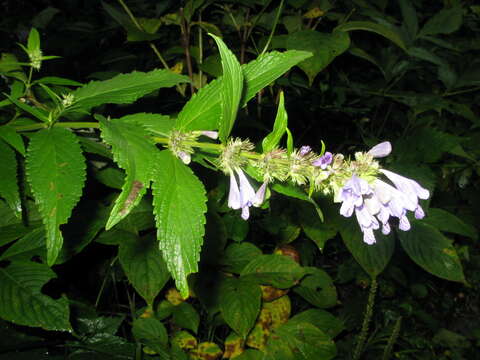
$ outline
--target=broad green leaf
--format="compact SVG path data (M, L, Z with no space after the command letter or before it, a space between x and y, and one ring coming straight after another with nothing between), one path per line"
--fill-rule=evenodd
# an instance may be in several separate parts
M264 358L264 353L258 350L252 349L248 349L243 352L243 353L236 357L234 358L237 360L263 360Z
M171 87L179 83L185 82L189 82L188 77L174 73L168 70L155 70L148 72L134 72L126 74L120 74L111 79L103 81L93 81L70 93L74 96L74 101L71 107L67 109L78 109L89 110L93 107L103 104L109 103L118 104L127 104L132 103L141 97L157 89L165 87Z
M43 227L38 227L27 234L17 241L11 246L0 256L0 260L21 260L28 261L35 255L40 255L42 259L46 257L46 252L45 231Z
M29 55L39 51L40 49L40 36L38 32L35 28L32 28L29 34L27 42L27 46L29 51Z
M5 142L0 139L0 197L3 197L8 205L14 212L17 217L21 217L21 212L22 212L19 189L17 182L17 162L15 153Z
M225 250L224 254L220 260L226 271L238 274L242 272L243 268L253 259L258 256L262 255L262 251L257 247L251 243L245 242L239 244L235 243L230 244Z
M150 138L148 133L144 128L133 123L124 122L115 120L100 120L101 135L104 141L111 146L115 161L119 167L125 170L126 174L125 182L122 188L122 192L116 200L109 219L106 225L107 230L111 228L128 215L133 208L139 203L150 184L153 174L153 170L158 150L153 142Z
M354 218L344 219L340 224L340 233L343 240L348 249L352 254L355 259L368 274L374 278L382 272L385 268L393 255L395 244L394 238L392 234L385 236L379 231L375 231L376 243L371 245L364 243L363 239L363 235L360 230L359 226Z
M288 123L288 115L285 108L284 103L284 96L283 92L284 91L280 92L280 97L276 116L274 124L273 131L264 138L262 142L262 149L263 153L269 152L275 148L279 143L286 131Z
M337 301L337 294L336 289L330 276L322 269L311 267L313 268L305 268L307 274L294 289L294 292L298 294L311 304L320 308L328 308L336 305Z
M325 211L326 210L329 212L325 215L326 221L322 221L314 207L306 203L300 203L298 206L299 218L301 226L306 236L314 242L318 246L319 250L323 251L326 242L331 239L337 234L338 230L332 220L338 217L336 213L335 214L331 213L332 207L321 208Z
M309 323L315 326L324 332L332 338L338 335L345 327L342 321L327 311L320 309L309 309L292 317L289 321L289 323Z
M41 130L32 136L27 151L27 165L26 169L27 179L30 185L37 205L46 229L47 261L49 265L54 264L62 246L63 240L59 227L67 222L75 205L81 196L86 174L84 157L76 136L66 129L57 127Z
M241 273L241 277L247 280L261 284L268 284L278 288L284 289L294 286L305 274L305 270L291 258L281 255L261 255L251 260L244 268Z
M71 86L83 86L83 84L79 82L72 80L60 77L50 76L52 77L44 77L39 79L32 82L32 84L37 84L35 83L42 84L60 85Z
M149 306L153 306L153 302L170 277L170 275L156 241L153 237L147 236L139 238L125 239L120 243L119 252L119 259L127 277L135 289L142 297L146 301Z
M18 134L14 128L8 125L3 125L5 126L0 126L0 138L1 138L11 146L16 149L19 153L25 156L25 148L21 135Z
M292 50L290 49L309 51L313 53L312 57L298 64L298 65L306 74L308 76L310 85L312 84L314 79L318 73L324 69L338 56L348 49L350 45L350 39L348 33L344 31L336 31L331 34L327 33L322 33L312 30L304 30L288 35L286 43L287 49Z
M407 49L406 45L398 31L396 31L390 27L385 26L385 25L367 21L350 21L352 22L347 22L340 25L334 30L339 31L343 31L347 32L357 30L362 30L376 33L388 39L404 50Z
M308 322L290 322L290 321L275 330L268 340L267 346L263 360L295 359L308 360L328 360L332 359L336 356L337 352L335 344L330 337L321 330Z
M168 336L167 331L164 325L158 320L154 318L140 318L133 321L132 332L135 338L140 341L154 342L158 342L162 345L168 345Z
M153 135L168 136L170 133L175 123L173 119L166 115L157 114L151 113L135 113L137 114L128 115L123 117L117 120L126 123L131 123L140 125L144 127Z
M454 32L458 30L462 24L463 18L463 10L461 6L456 6L448 9L446 8L440 11L427 21L417 36L421 37L429 35L444 34L449 34Z
M465 282L462 266L457 253L450 240L443 236L438 230L431 226L422 222L413 220L411 230L405 232L401 231L397 232L401 245L413 261L430 273L444 279L454 281Z
M248 234L249 230L249 223L245 221L237 214L232 214L227 213L222 219L226 229L228 238L236 242L241 242L245 239Z
M200 323L200 317L198 313L192 305L186 302L182 302L182 303L172 308L172 316L173 314L172 320L174 324L181 328L190 330L196 334L198 330L198 327Z
M15 55L10 53L2 53L0 59L0 73L9 76L13 77L17 79L22 83L27 82L27 78L21 67L21 63L19 63Z
M472 225L468 224L463 221L458 217L453 214L446 211L442 209L433 208L429 208L427 216L423 220L423 222L432 226L441 231L448 232L465 236L474 239L478 239L478 232Z
M220 290L220 308L225 322L239 335L243 338L247 338L246 337L254 325L261 308L261 291L259 285L239 278L227 278L222 283Z
M198 271L198 264L200 251L203 241L206 206L206 193L203 185L190 169L178 159L168 150L164 150L157 156L153 183L152 187L154 199L153 201L159 245L168 268L174 279L182 297L186 298L189 293L187 281L187 276Z
M236 119L238 109L242 95L244 78L243 73L239 63L234 54L230 51L221 38L214 35L210 34L216 42L220 52L223 72L222 80L222 86L220 95L222 100L221 104L222 112L219 125L219 138L224 144L229 136Z
M38 263L28 262L15 262L4 268L0 268L0 292L2 295L0 298L0 317L17 324L35 327L41 327L47 330L66 331L70 331L68 299L62 297L55 300L41 293L42 287L51 279L56 277L54 272L46 265Z
M244 93L241 102L241 107L245 106L248 101L260 90L271 83L301 61L311 56L309 52L291 50L282 53L278 52L270 52L258 57L257 59L241 66L244 76ZM176 127L182 131L199 130L211 130L218 129L218 120L221 115L221 99L219 95L222 87L222 79L218 78L202 88L187 102L182 110L179 114L176 123Z
M445 67L449 65L445 62L445 60L433 53L424 48L418 47L411 47L407 50L409 55L425 61L427 61L439 66L443 66Z

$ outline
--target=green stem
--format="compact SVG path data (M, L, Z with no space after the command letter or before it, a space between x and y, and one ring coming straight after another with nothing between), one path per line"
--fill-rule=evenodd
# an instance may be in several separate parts
M266 52L268 48L273 37L273 35L276 29L276 27L278 23L280 15L281 14L284 2L284 0L281 0L276 16L273 27L266 44L260 55L261 56Z
M480 87L475 87L473 88L467 89L455 91L456 92L447 92L442 96L445 97L452 96L466 93L471 92L477 91L480 90Z
M358 337L357 344L355 348L353 356L353 360L358 360L363 352L366 339L368 334L369 326L373 313L373 309L374 305L377 288L377 283L376 278L372 278L370 288L367 304L366 310L364 316L361 331Z
M52 125L55 127L74 128L99 128L99 123L97 122L58 122ZM50 124L44 123L38 123L34 124L14 127L17 132L32 131L50 127Z
M400 332L401 324L402 317L400 316L397 320L393 328L393 330L383 354L382 360L389 360L391 356L391 352Z

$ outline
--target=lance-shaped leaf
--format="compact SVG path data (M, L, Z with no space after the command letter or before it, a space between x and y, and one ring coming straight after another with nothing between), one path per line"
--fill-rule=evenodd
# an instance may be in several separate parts
M284 96L282 91L281 93L276 116L272 132L265 137L262 142L262 147L264 154L274 149L279 143L281 139L285 133L287 128L288 116L284 104Z
M16 150L24 156L25 156L25 148L21 135L17 133L14 127L7 125L3 125L5 126L0 126L0 138L1 138L10 145Z
M162 255L154 238L148 236L140 238L128 238L121 242L119 250L119 260L129 280L135 289L145 300L149 306L153 306L153 302L155 298L162 289L170 277L168 270L164 261Z
M235 56L220 38L214 35L210 34L216 42L220 52L223 72L221 95L222 102L221 103L222 113L219 128L219 137L222 142L225 143L230 133L236 118L239 104L241 99L243 87L243 73L239 63Z
M165 150L158 155L152 188L154 197L153 202L160 250L182 296L187 297L189 292L186 276L197 271L201 246L203 242L206 206L206 196L204 186L188 167L179 160L169 151Z
M18 185L17 182L17 163L14 151L4 142L0 139L0 197L3 197L6 201L8 205L14 212L17 217L20 217L21 213L21 205Z
M75 135L68 130L56 127L54 128L41 130L32 136L27 152L27 179L30 184L33 194L46 229L47 260L49 265L54 264L63 243L63 238L59 226L66 223L81 195L85 180L85 162L81 148Z
M54 272L44 264L29 262L15 262L4 268L0 268L0 292L2 295L0 298L0 317L17 324L35 327L41 327L47 330L66 331L70 330L68 301L65 297L55 300L41 293L41 287L51 279L56 277Z
M241 66L244 76L244 86L245 90L240 103L242 108L260 90L274 81L294 66L312 55L310 52L292 50L284 52L269 52L246 64ZM218 78L199 90L188 102L179 114L176 123L177 128L183 130L213 130L218 128L218 120L222 112L220 103L221 99L219 95L222 85L222 78Z
M96 106L107 103L120 104L125 104L132 103L141 97L157 89L165 87L172 87L179 83L189 81L188 77L174 73L168 70L154 70L147 73L141 72L134 72L127 74L121 74L104 81L93 81L78 89L73 92L74 102L71 108L74 109L80 108L84 110L88 110Z
M108 120L100 119L101 136L105 142L112 146L112 150L114 159L118 166L126 171L126 176L122 191L116 201L106 225L107 230L111 228L128 215L133 208L137 205L145 193L149 185L152 178L153 170L158 150L152 140L150 140L148 132L144 128L133 123L124 122L116 120Z

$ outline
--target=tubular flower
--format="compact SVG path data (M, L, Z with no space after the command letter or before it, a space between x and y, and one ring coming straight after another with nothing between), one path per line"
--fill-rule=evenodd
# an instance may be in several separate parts
M230 173L230 186L228 200L228 207L236 210L241 209L242 210L241 215L242 219L247 220L250 215L250 207L252 206L259 207L264 201L267 183L265 181L256 192L249 182L243 171L240 169L236 169L235 171ZM239 177L237 182L235 174Z
M332 163L333 157L332 153L328 152L327 151L324 155L317 159L318 160L313 161L312 165L319 167L322 169L326 169L328 165L329 165Z
M395 187L379 179L375 179L370 183L354 174L347 180L341 189L338 197L341 202L340 214L349 218L355 210L356 217L364 236L363 241L368 244L372 244L376 242L373 230L379 229L382 223L382 233L386 235L391 231L389 220L391 216L399 218L399 229L406 232L412 227L406 215L408 211L412 211L417 219L423 218L425 214L419 203L419 199L427 199L430 195L428 190L422 187L415 181L381 168L379 172L383 174L393 183ZM375 146L366 153L371 159L386 156L391 152L391 144L386 141ZM378 166L378 163L371 166Z

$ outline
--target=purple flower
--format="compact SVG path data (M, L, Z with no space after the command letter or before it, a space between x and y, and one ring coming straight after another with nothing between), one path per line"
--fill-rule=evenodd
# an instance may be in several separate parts
M302 146L299 151L299 155L303 157L307 155L307 154L311 152L311 150L312 150L310 146L306 145L307 146Z
M207 131L202 131L201 134L215 140L218 138L218 132L216 131L209 131L205 130Z
M236 169L235 171L238 177L239 183L238 185L235 175L233 171L230 174L230 186L228 200L228 207L236 210L238 209L242 209L241 217L245 220L249 219L250 212L249 208L252 206L258 207L263 203L267 184L263 183L256 193L244 173L241 169Z
M315 166L322 168L320 169L325 169L332 161L333 160L333 156L332 153L328 152L325 153L325 154L318 159L314 161L313 161L312 165Z
M389 155L392 149L390 142L386 141L378 144L371 148L368 152L368 154L372 155L374 158L378 158L385 157Z

